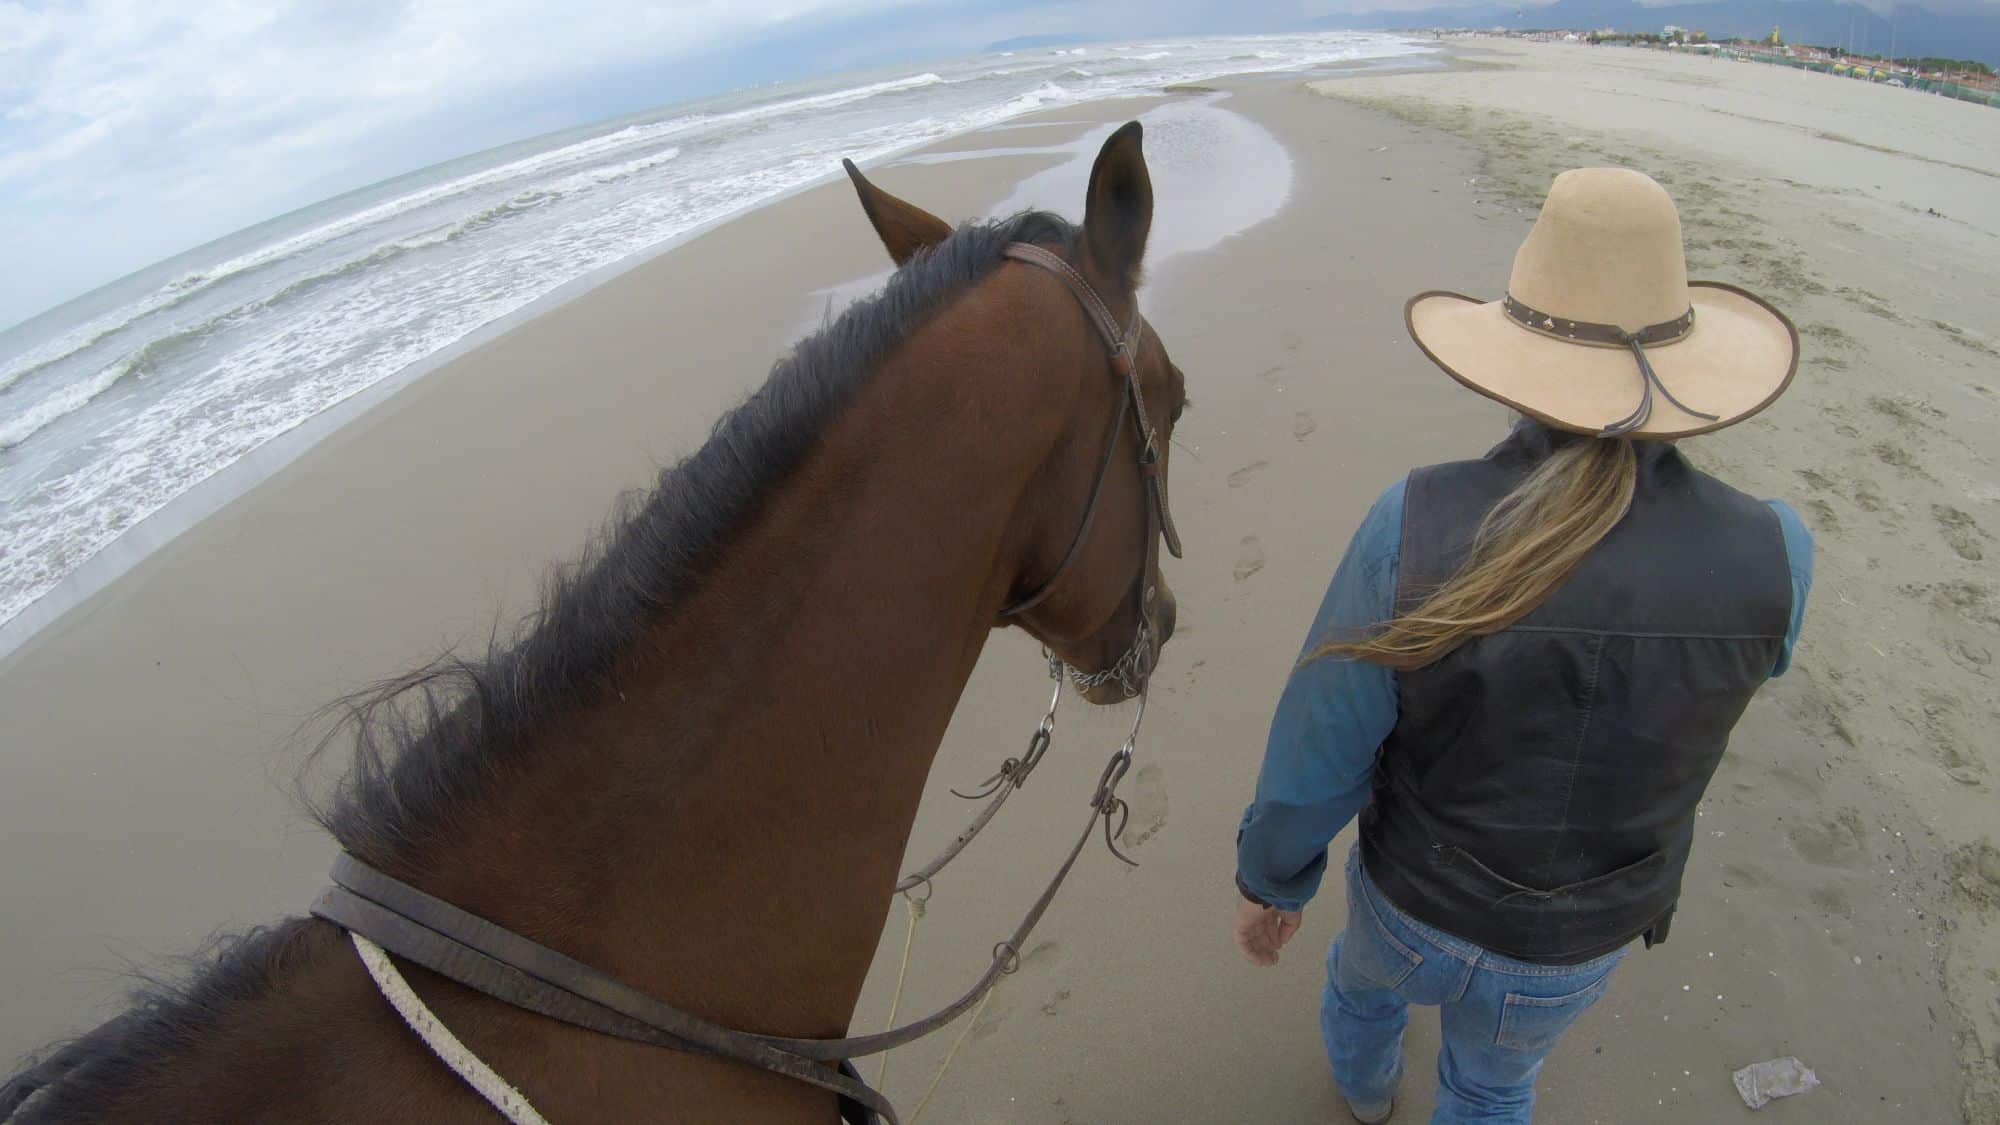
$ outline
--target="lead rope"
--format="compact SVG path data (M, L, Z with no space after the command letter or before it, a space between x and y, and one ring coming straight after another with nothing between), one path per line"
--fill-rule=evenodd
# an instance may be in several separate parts
M972 1013L972 1018L963 1025L950 1050L937 1069L923 1096L909 1117L909 1125L916 1125L927 1107L960 1049L978 1023L998 986L997 980L986 992Z
M1123 823L1113 830L1111 816L1126 809L1123 801L1114 792L1129 769L1148 700L1143 688L1137 695L1138 704L1131 731L1119 749L1106 764L1090 803L1093 822L1101 817L1105 821L1106 842L1113 855L1126 864L1136 866L1135 862L1119 852L1113 842L1116 833L1122 833ZM920 1101L908 1117L908 1125L915 1125L924 1113L967 1039L978 1025L1000 982L997 977L987 988L934 1073ZM906 890L903 895L910 910L906 938L887 1027L894 1027L911 958L916 928L929 898L915 899ZM1037 734L1041 745L1045 749L1056 706L1054 701ZM885 1052L878 1071L875 1087L882 1090L889 1052ZM1057 701L1061 694L1061 662L1051 659L1052 671L1058 676ZM1088 827L1069 858L1072 863L1089 835ZM1020 951L1011 950L1016 965Z
M884 1025L884 1033L895 1029L913 950L914 938L918 923L923 915L927 899L917 899L906 891L901 895L908 909L906 936L889 1013ZM888 1062L894 1052L888 1051L882 1054L874 1084L878 1091L884 1087Z
M378 990L426 1046L513 1125L550 1125L527 1099L461 1042L411 988L386 951L365 936L350 932L350 939Z
M951 862L990 821L1012 791L1022 786L1048 749L1064 690L1065 664L1045 649L1044 654L1054 686L1049 704L1030 741L1028 750L1020 757L1005 760L998 771L981 784L977 792L967 794L952 790L954 795L966 800L992 798L978 816L930 863L900 881L897 888L908 909L906 936L889 1013L883 1032L894 1030L911 962L916 929L925 912L932 889L931 878ZM916 1113L920 1114L950 1065L964 1039L963 1032L936 1073ZM878 1091L884 1087L887 1067L892 1051L882 1053L874 1086ZM968 1027L975 1025L994 989L987 988ZM922 899L912 893L919 885L925 889Z

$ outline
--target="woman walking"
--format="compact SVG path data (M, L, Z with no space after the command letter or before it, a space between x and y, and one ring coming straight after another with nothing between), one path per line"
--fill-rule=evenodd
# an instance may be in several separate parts
M1530 1120L1539 1066L1565 1030L1602 995L1629 943L1666 941L1691 845L1697 805L1751 696L1789 663L1811 578L1811 536L1786 504L1759 502L1690 467L1672 441L1744 421L1779 397L1796 371L1797 336L1787 318L1757 297L1729 286L1686 281L1679 220L1667 193L1639 172L1589 168L1558 176L1499 302L1432 291L1409 301L1405 321L1422 351L1458 381L1526 416L1485 459L1420 468L1385 492L1364 519L1334 577L1274 716L1255 795L1239 830L1237 946L1257 964L1273 964L1322 880L1329 842L1359 813L1361 841L1347 861L1348 927L1330 946L1321 1025L1334 1075L1357 1121L1388 1121L1400 1080L1407 1004L1442 1007L1436 1123Z

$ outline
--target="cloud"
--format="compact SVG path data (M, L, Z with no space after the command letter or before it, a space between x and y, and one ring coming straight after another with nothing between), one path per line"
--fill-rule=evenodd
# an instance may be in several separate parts
M678 73L701 70L709 90L736 84L709 64L717 54L816 24L937 7L941 0L567 0L561 7L515 0L468 3L268 3L216 0L194 5L112 0L50 8L0 0L0 248L12 265L0 282L0 326L146 263L319 198L434 161L579 121L579 85L593 77L648 72L651 104L696 92Z

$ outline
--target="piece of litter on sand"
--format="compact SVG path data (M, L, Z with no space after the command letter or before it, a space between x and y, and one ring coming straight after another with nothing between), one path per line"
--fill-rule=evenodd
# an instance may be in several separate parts
M1758 1109L1774 1099L1808 1092L1820 1085L1817 1075L1797 1058L1789 1056L1752 1064L1734 1072L1733 1082L1747 1107Z

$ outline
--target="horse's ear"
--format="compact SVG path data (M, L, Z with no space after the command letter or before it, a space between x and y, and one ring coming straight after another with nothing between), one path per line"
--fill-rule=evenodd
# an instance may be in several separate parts
M853 182L864 211L896 265L901 266L919 251L943 242L951 233L951 227L939 218L880 189L867 180L851 160L843 160L843 166Z
M1130 290L1136 288L1153 213L1153 193L1142 150L1142 127L1136 119L1119 128L1105 143L1095 161L1087 188L1084 235L1091 262L1103 276Z

